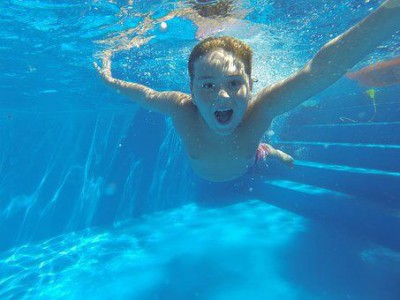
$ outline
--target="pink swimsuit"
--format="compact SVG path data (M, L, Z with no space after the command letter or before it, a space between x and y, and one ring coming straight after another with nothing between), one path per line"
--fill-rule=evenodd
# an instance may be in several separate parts
M255 160L254 165L255 165L260 161L262 161L266 159L270 153L270 147L269 145L264 143L260 143L257 150L255 157Z

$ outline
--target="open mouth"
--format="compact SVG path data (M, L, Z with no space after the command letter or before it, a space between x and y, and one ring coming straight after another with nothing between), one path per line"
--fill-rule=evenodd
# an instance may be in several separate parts
M226 110L219 110L214 112L214 114L218 123L224 125L228 123L231 119L233 114L233 110L232 109L228 109Z

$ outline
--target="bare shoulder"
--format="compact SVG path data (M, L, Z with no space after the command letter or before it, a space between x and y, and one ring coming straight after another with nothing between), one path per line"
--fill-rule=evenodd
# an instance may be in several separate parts
M279 97L276 92L276 90L280 85L282 88L283 81L264 88L253 96L249 104L248 113L248 117L253 120L257 120L257 122L262 122L264 123L271 119L271 122L275 115L273 111L273 106L276 101L277 97Z
M158 100L162 102L170 103L169 107L169 111L168 115L174 118L180 118L185 117L189 115L195 111L195 106L192 101L191 95L182 92L174 91L170 91L168 92L162 92L158 93Z
M170 93L174 93L174 97L176 97L176 100L179 105L184 106L192 105L192 102L191 95L187 94L188 93L178 92L172 92Z
M254 138L254 140L260 139L271 124L274 118L290 110L308 98L310 93L306 90L312 90L313 83L310 76L307 75L307 70L304 69L287 78L264 88L257 93L250 102L245 122L244 130Z
M191 96L189 94L181 92L175 91L172 91L168 92L161 92L160 95L163 100L167 101L172 102L177 109L182 110L190 109L194 107Z
M150 110L154 110L170 116L175 116L184 112L191 103L191 96L185 93L176 91L168 91L160 92L153 90L149 90L146 96L147 102L145 107Z

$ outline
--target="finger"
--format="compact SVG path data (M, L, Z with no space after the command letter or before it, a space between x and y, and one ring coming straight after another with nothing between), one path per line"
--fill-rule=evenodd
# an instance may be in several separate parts
M95 69L96 69L99 74L103 76L104 74L104 72L100 66L95 62L94 61L93 65Z
M111 54L112 54L110 50L105 50L107 51L104 51L102 59L104 65L105 64L109 65L111 60Z
M107 69L111 69L111 62L109 57L105 56L103 56L102 60L103 68L109 70Z

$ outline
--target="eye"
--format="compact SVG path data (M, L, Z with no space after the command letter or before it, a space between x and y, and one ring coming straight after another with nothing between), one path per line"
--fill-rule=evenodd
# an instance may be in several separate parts
M200 86L203 88L209 90L213 90L215 87L216 86L212 83L208 82L209 83L204 83Z
M243 83L239 80L233 80L231 81L230 82L230 87L234 89L235 89L239 88L242 84Z

